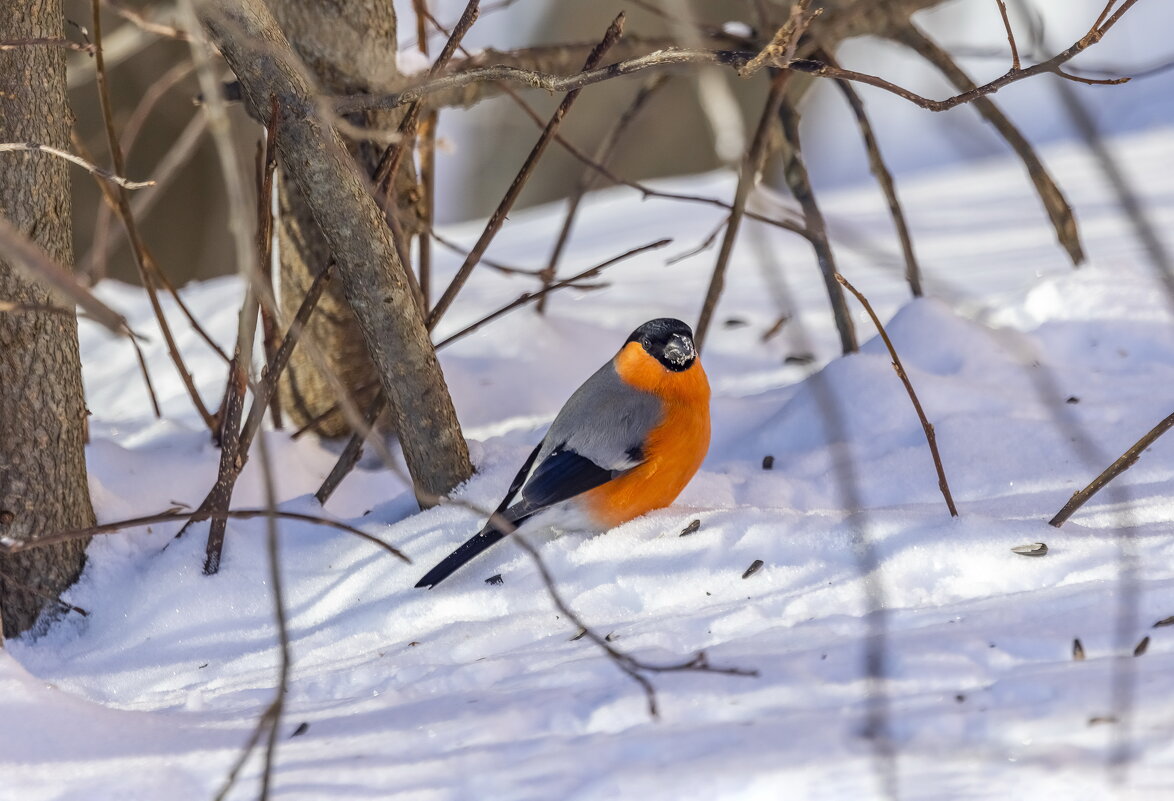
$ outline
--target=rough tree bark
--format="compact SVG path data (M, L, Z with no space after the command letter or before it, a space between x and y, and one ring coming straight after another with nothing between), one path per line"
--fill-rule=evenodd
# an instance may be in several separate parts
M23 540L94 523L84 461L85 409L80 370L76 318L69 314L0 314L0 533ZM69 149L65 50L51 47L20 47L0 52L0 141L36 142ZM0 213L62 265L72 264L69 176L66 163L41 153L7 154L0 169ZM30 628L44 608L78 577L84 563L85 540L0 557L0 600L5 635L12 636ZM60 0L0 0L0 40L64 37ZM39 305L50 303L47 291L20 279L10 265L0 260L0 300Z
M396 17L392 2L371 0L336 0L330 3L299 0L265 0L301 61L314 73L324 91L333 94L391 90L396 81ZM291 320L314 277L330 257L330 249L300 193L283 174L279 184L280 221L281 303L284 317ZM360 407L367 406L376 390L377 376L356 320L337 281L328 287L308 327L308 335L320 344L335 371L351 391ZM281 383L282 403L296 426L303 426L336 405L333 389L303 348L294 351ZM417 185L410 170L412 159L407 158L396 179L398 212L406 237L416 233L419 218ZM372 174L382 149L369 143L348 143L348 149L363 173ZM369 112L349 120L357 126L394 130L401 112ZM326 415L313 429L323 436L340 436L350 430L343 416L338 412Z
M260 0L220 0L199 6L201 21L242 84L243 94L255 117L265 118L275 101L279 130L277 144L283 168L301 194L331 248L347 303L355 316L391 406L407 465L422 501L433 500L467 478L471 472L467 449L415 296L383 215L368 189L368 179L359 170L330 121L321 119L315 98L320 92L296 65L289 44L271 13Z

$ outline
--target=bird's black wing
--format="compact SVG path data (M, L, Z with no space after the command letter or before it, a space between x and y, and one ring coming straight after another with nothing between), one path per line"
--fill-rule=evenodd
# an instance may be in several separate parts
M625 471L606 469L574 451L557 448L547 456L527 479L531 466L539 451L540 445L530 456L514 480L505 498L482 530L444 559L418 582L416 587L433 587L468 562L510 533L501 528L512 529L544 509L574 497L603 484ZM510 507L509 502L517 493L521 488L521 499ZM500 516L511 525L502 527L495 519Z
M523 488L520 504L524 506L531 515L543 509L569 499L600 486L625 471L607 469L575 451L559 447L549 454L535 470Z
M543 443L541 441L532 451L513 480L506 494L494 512L495 515L500 514L506 510L517 493L523 486L534 462L542 447Z

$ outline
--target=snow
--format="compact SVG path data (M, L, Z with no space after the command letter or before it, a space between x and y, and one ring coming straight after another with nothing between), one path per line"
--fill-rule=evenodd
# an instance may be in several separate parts
M920 425L867 318L851 303L862 351L842 359L811 252L793 235L748 221L703 357L714 387L714 443L702 471L674 505L601 535L532 536L570 606L617 647L654 663L681 661L704 649L712 665L758 670L756 678L690 672L653 674L662 718L650 719L642 691L553 608L530 558L505 543L431 592L411 585L480 524L473 513L452 504L418 514L400 479L367 455L324 511L405 550L411 567L343 532L283 519L279 525L293 662L277 754L275 795L290 799L884 799L886 774L901 799L1167 799L1174 785L1174 634L1151 624L1174 613L1174 439L1161 440L1059 531L1045 523L1067 498L1168 412L1174 355L1169 302L1086 154L1065 144L1043 152L1077 211L1090 261L1076 272L1066 262L1019 166L1005 160L941 171L901 185L931 297L909 302L883 202L869 185L825 196L830 227L856 245L841 250L841 269L877 306L932 423L961 517L948 517ZM201 575L204 524L177 541L172 523L96 538L83 577L65 596L90 615L69 614L0 653L0 799L210 799L274 693L278 663L263 520L231 520L221 573ZM696 246L720 220L721 210L604 191L586 201L563 271L569 274L666 234L674 244L608 270L602 290L553 296L546 318L521 310L442 351L442 362L479 471L460 491L465 501L491 507L569 393L649 317L695 317L714 251L666 267L665 259ZM142 332L165 418L154 421L127 342L81 322L91 436L88 458L95 506L103 522L198 503L213 480L218 455L185 398L139 290L107 282L98 293ZM283 510L322 514L310 495L334 462L338 445L267 431ZM1174 223L1170 175L1174 131L1166 129L1114 140L1161 232ZM564 212L559 204L513 215L489 255L506 263L538 267ZM436 334L441 339L531 285L481 267ZM224 348L233 340L240 287L234 278L188 286L183 297ZM176 336L205 399L222 391L224 363L179 321ZM663 188L730 198L733 178L715 174L664 181ZM239 482L234 507L258 507L263 491L255 457ZM893 762L879 762L867 727L883 701ZM256 797L262 761L254 754L229 798ZM883 695L864 673L865 655L883 653ZM1012 547L1046 542L1046 557L1018 556ZM448 235L470 242L480 222L449 228ZM785 313L792 319L769 340L762 336ZM1143 657L1129 655L1145 634L1153 638ZM1073 638L1081 638L1087 659L1072 659Z

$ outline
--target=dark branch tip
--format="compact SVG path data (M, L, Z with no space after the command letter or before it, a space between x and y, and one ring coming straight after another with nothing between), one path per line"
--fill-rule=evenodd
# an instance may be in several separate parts
M795 59L786 64L790 69L806 73L818 73L825 67L825 63L811 59Z

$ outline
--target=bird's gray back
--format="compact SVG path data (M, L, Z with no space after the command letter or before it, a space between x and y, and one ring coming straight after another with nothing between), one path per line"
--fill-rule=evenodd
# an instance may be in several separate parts
M566 403L551 425L534 464L539 464L556 449L572 450L590 459L601 467L612 470L623 470L633 466L640 461L637 455L650 430L660 422L663 416L662 402L654 395L626 384L617 373L613 361L609 361L581 385Z

